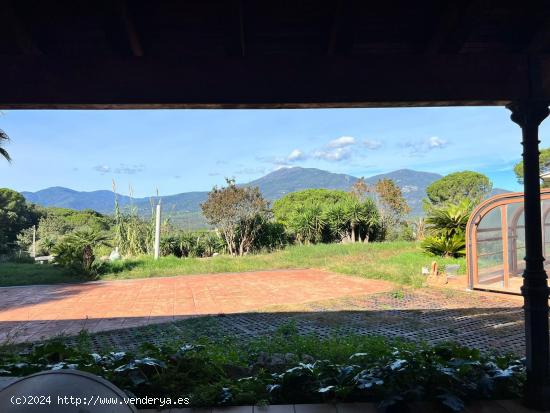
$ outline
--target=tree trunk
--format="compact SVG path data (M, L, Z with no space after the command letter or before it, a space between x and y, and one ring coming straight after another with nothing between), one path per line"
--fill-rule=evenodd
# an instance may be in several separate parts
M355 224L352 224L351 227L351 241L354 242L355 242L356 238L355 237Z

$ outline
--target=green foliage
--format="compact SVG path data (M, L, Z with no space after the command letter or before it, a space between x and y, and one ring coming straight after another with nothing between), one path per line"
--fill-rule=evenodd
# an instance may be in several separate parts
M473 207L471 202L467 199L463 199L461 202L455 205L447 205L432 209L426 220L430 236L426 237L422 243L422 246L426 251L436 255L457 257L465 255L465 231L468 220Z
M161 256L173 255L179 258L190 257L210 257L216 253L223 253L225 249L225 242L214 232L197 231L195 232L181 232L169 235L161 238Z
M297 241L302 244L317 243L322 241L324 231L326 224L325 218L321 206L317 204L305 205L302 209L296 211L289 217L288 226L291 230Z
M373 200L367 197L362 201L352 194L341 191L318 189L301 191L289 194L275 202L273 209L276 220L284 226L289 236L301 244L306 244L324 242L338 242L346 240L357 241L377 238L380 219L379 213Z
M380 213L379 225L381 234L383 239L388 239L392 240L399 239L400 235L400 231L405 224L404 218L411 210L405 199L399 186L391 179L381 179L375 184L374 191L377 207Z
M268 339L260 338L247 342L226 339L218 342L203 340L198 343L176 343L159 347L146 343L136 354L121 351L98 354L90 351L90 337L81 333L76 347L69 347L60 340L53 340L36 346L29 352L4 351L0 353L0 371L2 375L23 376L44 370L77 369L99 375L126 391L139 397L169 397L173 399L187 395L191 406L207 406L345 402L378 402L397 411L406 411L408 402L425 401L436 401L454 411L461 411L468 400L513 398L520 396L525 382L525 366L523 361L512 355L499 356L482 354L477 350L450 343L443 343L433 346L401 341L392 341L379 337L369 337L350 335L320 339L313 336L300 336L292 326L284 326Z
M463 234L456 234L452 236L436 235L426 237L421 244L424 250L434 255L452 257L461 257L465 255L465 240Z
M37 247L36 251L37 255L50 255L55 245L60 242L68 234L75 231L94 231L98 232L109 231L112 225L112 219L92 210L87 210L79 211L63 208L48 207L38 209L40 216L37 227ZM17 236L17 243L21 250L26 251L30 251L32 243L32 237L33 231L32 227L27 227L21 231Z
M14 248L18 233L25 228L35 225L38 219L39 215L38 211L31 205L27 204L24 197L17 192L6 188L0 188L0 254L8 253Z
M271 221L263 223L258 234L254 244L253 250L257 252L262 251L266 252L281 249L288 245L291 242L285 230L284 226L280 223Z
M539 162L539 169L541 174L546 173L550 171L550 148L540 149ZM518 181L518 183L523 184L523 160L515 164L514 168L514 172ZM542 182L541 186L545 188L550 187L550 183Z
M309 189L301 191L293 192L275 201L272 208L275 220L283 225L288 226L294 215L306 207L313 205L317 205L324 209L329 206L349 200L353 198L351 194L343 191L323 189Z
M261 230L262 225L270 220L271 216L268 203L262 196L258 187L238 187L234 180L226 179L227 186L220 188L215 186L208 195L208 199L201 205L201 209L209 224L216 228L226 243L228 252L232 255L237 255L241 256L251 251Z
M154 209L151 204L151 219L145 220L140 217L136 206L130 206L129 210L122 212L119 207L118 197L115 191L115 207L113 233L114 231L114 244L119 250L122 255L127 256L136 256L144 254L151 254L153 249L155 224Z
M110 246L109 238L106 234L91 230L82 230L73 232L58 242L52 250L55 258L55 263L65 267L73 269L77 271L81 270L84 274L91 275L97 275L97 268L93 267L95 259L94 249L103 246Z
M428 197L426 206L428 210L432 206L440 206L446 204L456 204L467 198L473 204L478 203L490 193L492 189L492 182L483 174L471 171L463 171L452 173L434 182L426 188L427 197Z

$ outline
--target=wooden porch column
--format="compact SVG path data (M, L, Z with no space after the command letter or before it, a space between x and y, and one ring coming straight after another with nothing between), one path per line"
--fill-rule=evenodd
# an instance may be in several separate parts
M549 309L548 305L549 293L547 277L544 267L541 218L538 134L539 124L549 115L548 102L532 101L515 102L508 106L512 113L510 118L522 128L522 137L524 170L525 240L526 254L525 258L526 266L523 276L523 285L521 289L524 300L527 370L527 382L525 392L525 401L528 406L542 410L550 408L550 377L549 354Z

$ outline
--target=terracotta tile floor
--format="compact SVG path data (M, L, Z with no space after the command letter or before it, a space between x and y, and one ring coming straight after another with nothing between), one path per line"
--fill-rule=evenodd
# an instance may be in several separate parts
M84 328L91 332L95 332L169 321L196 315L249 312L272 305L289 305L329 299L378 293L392 289L392 284L384 281L363 279L339 275L317 270L285 270L224 274L184 276L88 283L84 284L0 288L0 342L26 342L61 334L74 335Z

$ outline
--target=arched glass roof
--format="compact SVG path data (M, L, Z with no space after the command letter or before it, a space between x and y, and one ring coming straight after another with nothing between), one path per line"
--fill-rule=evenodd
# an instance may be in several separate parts
M522 274L525 267L524 255L525 249L524 193L507 193L494 196L481 203L472 213L467 224L466 239L468 279L469 289L481 289L519 293L522 282ZM543 226L542 234L545 258L550 256L550 189L541 190L541 210ZM550 266L549 261L545 265Z

